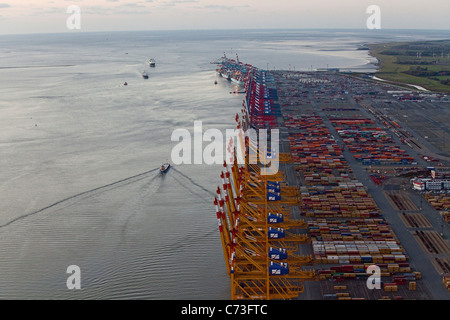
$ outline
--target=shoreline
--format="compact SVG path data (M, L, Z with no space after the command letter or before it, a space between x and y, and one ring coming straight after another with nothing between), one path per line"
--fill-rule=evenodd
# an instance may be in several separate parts
M402 54L402 50L408 50L403 47L410 45L419 45L439 43L450 40L433 40L431 41L393 42L384 43L366 44L369 49L368 55L378 61L374 65L377 69L374 74L373 79L379 81L384 81L388 83L404 87L409 87L421 92L446 93L450 93L450 86L445 86L436 76L430 75L426 76L422 75L416 75L411 72L415 68L420 71L425 70L425 72L443 72L444 76L448 71L448 67L446 63L439 64L439 58L427 56L422 57L418 52L416 56L406 55ZM399 63L400 58L409 60ZM393 79L391 78L400 78L401 80ZM404 78L405 81L400 81Z
M404 83L405 84L401 83L404 85L410 86L414 88L419 91L428 92L430 92L431 91L423 87L417 85ZM376 76L373 76L372 79L379 81L380 81L392 84L399 85L399 83L383 79Z

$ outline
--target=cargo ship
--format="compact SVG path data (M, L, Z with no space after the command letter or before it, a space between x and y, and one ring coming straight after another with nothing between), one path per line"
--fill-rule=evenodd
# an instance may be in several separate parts
M218 63L217 73L222 77L241 86L243 86L249 71L251 70L252 66L248 64L244 64L239 61L238 55L236 55L236 60L227 58L225 52L224 55Z

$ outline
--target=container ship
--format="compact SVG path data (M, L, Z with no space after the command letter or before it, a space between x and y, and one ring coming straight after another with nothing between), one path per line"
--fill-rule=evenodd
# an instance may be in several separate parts
M244 86L245 80L249 72L252 68L252 66L248 64L244 64L239 61L238 55L236 55L236 60L227 58L226 54L224 52L224 56L219 60L218 64L217 73L222 77L241 86Z

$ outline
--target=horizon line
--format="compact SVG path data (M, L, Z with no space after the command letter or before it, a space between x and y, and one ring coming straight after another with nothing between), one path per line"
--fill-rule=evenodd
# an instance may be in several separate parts
M59 31L45 32L30 32L8 33L0 33L0 36L15 35L39 35L62 34L76 34L99 33L108 33L115 32L113 33L128 32L178 32L201 31L250 31L273 30L337 30L366 31L376 33L374 32L391 31L441 31L450 33L450 29L431 29L425 28L420 29L416 28L386 28L371 30L366 29L368 28L347 28L343 27L337 28L330 27L326 28L315 27L307 28L300 28L295 28L213 28L191 29L142 29L120 30L92 30L88 31L76 30Z

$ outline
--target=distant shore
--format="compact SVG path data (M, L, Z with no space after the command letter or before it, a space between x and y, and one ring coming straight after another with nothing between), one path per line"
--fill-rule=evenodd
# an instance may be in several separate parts
M368 44L370 55L378 60L376 76L379 79L402 86L411 87L421 91L429 91L450 93L450 40L436 40L432 41L398 42L390 43Z
M392 84L404 86L411 87L415 88L415 89L420 91L429 92L429 90L421 86L416 85L412 84L400 83L383 79L380 78L376 76L373 76L372 79L375 80L385 82Z

